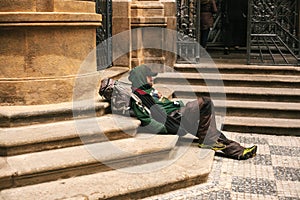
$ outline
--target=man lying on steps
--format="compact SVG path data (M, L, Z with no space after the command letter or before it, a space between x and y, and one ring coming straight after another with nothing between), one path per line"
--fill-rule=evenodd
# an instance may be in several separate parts
M153 88L153 77L157 75L147 65L141 65L132 69L128 78L132 85L132 92L142 100L143 105L149 109L144 109L144 107L137 104L133 101L130 103L136 117L141 121L141 126L144 131L162 134L176 134L180 136L190 133L199 138L199 147L204 148L209 148L215 151L221 151L224 156L239 160L243 160L251 158L256 155L257 147L256 145L248 148L241 146L238 142L228 139L221 131L217 130L214 111L214 106L210 98L206 97L197 97L197 100L191 101L184 105L183 101L172 101L167 98L162 96L157 90Z

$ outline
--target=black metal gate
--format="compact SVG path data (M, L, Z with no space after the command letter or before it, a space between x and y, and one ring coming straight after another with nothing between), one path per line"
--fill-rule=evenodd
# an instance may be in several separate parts
M177 45L177 62L197 62L199 59L199 55L200 47L199 49L200 35L200 16L199 18L200 12L200 6L198 5L200 0L177 0L177 30L178 34Z
M247 53L247 60L248 64L278 65L299 65L299 60L300 56L299 49L299 0L249 0L248 11L248 30Z
M200 42L200 4L201 0L177 0L177 29L178 33L177 50L177 62L198 62L200 57L200 50L199 46ZM222 0L215 0L217 6L218 12L214 16L214 24L212 29L209 34L208 39L208 46L212 47L213 46L223 46L222 35Z
M211 47L218 47L223 46L222 21L223 10L222 5L223 7L223 1L225 0L215 0L217 7L218 11L214 16L214 24L212 29L209 34L208 39L208 46Z
M98 27L96 30L96 42L97 48L96 46L97 66L97 70L105 69L106 68L111 66L112 64L112 44L111 40L112 32L112 5L111 0L96 0L96 13L101 14L102 14L102 26Z

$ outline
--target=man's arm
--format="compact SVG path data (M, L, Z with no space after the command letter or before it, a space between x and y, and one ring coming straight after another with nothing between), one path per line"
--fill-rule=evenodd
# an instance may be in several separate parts
M137 118L141 121L141 125L146 128L150 131L154 133L166 133L168 132L167 129L164 124L157 121L151 117L149 113L142 107L134 103L132 104L132 108Z

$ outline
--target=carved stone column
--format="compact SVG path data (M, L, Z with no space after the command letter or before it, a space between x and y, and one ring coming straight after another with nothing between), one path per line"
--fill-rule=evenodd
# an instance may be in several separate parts
M113 37L112 43L113 45L112 50L113 48L113 57L116 58L112 61L114 66L119 66L129 68L131 67L131 58L132 54L131 49L131 16L130 12L131 0L113 0L112 3L113 16L112 17L112 36L120 34L118 35L120 36Z
M136 1L132 2L131 9L131 17L132 39L132 43L133 49L138 49L132 53L132 65L135 66L139 65L143 63L154 63L162 65L165 65L166 63L174 63L174 61L166 60L167 59L173 59L171 55L166 53L161 49L166 49L166 42L170 41L166 39L166 32L162 29L176 29L176 17L175 19L176 9L175 2L169 1L170 2L165 1L163 2L158 0L156 1ZM176 39L174 42L176 46Z
M74 82L82 63L90 52L95 48L96 43L95 28L101 25L101 15L95 14L95 2L86 0L85 1L71 0L67 1L59 0L25 0L19 1L1 0L0 15L0 105L28 105L49 104L65 102L71 102L73 93Z

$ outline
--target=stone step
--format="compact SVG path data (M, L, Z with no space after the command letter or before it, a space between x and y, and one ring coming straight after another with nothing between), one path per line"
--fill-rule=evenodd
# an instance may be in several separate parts
M300 119L289 119L281 118L251 117L242 117L226 116L223 125L223 130L228 131L244 133L256 133L278 135L287 135L300 136Z
M34 124L55 122L59 121L70 120L74 118L85 118L104 115L106 113L106 109L109 107L109 103L99 99L94 102L88 101L74 102L70 102L55 104L40 105L20 106L1 106L0 115L0 127L13 127L30 125Z
M0 127L12 127L43 123L47 123L68 120L75 118L86 118L98 116L98 117L106 114L109 109L109 104L100 97L97 93L99 88L95 88L94 92L96 96L92 99L84 100L78 100L71 102L67 102L55 104L40 105L20 106L1 106L0 113ZM99 70L95 77L99 77L99 84L95 87L100 87L100 82L101 78L110 78L117 79L119 78L128 71L127 67L114 66L109 68Z
M203 61L202 63L196 64L175 64L174 69L178 72L184 72L205 73L216 73L227 74L225 73L234 74L268 74L289 75L300 75L300 68L295 66L270 66L252 65L248 65L237 63L231 64L233 63L224 63L224 61L215 63L212 60L208 62Z
M89 174L106 171L114 169L116 171L121 168L139 165L169 158L170 154L174 148L179 136L173 135L154 135L146 134L149 136L141 135L140 137L130 138L78 146L52 150L19 155L6 157L2 161L2 166L0 170L0 189L36 184L60 179Z
M228 100L213 100L215 106L215 110L216 114L220 114L222 115L226 114L226 116L241 116L256 117L277 118L296 119L300 119L300 103L280 102L255 101L250 101ZM186 103L195 99L180 99L185 103ZM178 100L175 97L174 100Z
M220 99L248 101L261 101L284 102L300 102L300 89L294 88L278 88L258 87L260 88L254 87L229 87L210 86L210 87L194 85L186 86L188 85L181 85L157 84L158 87L167 87L174 91L173 97L182 98L195 98L195 96L209 96L213 99Z
M135 167L130 167L119 170L114 170L60 180L21 187L1 190L0 194L0 198L13 200L26 199L36 200L45 199L140 199L145 197L170 191L202 183L206 181L211 170L213 162L214 152L210 150L201 149L196 146L192 146L183 151L176 150L171 158L160 161L146 164ZM158 147L162 145L159 143ZM146 148L144 146L140 148Z
M171 84L199 85L218 86L238 86L240 87L244 86L255 87L266 87L264 86L279 88L300 88L300 76L290 75L284 75L262 74L230 74L208 73L176 73L169 72L165 73L160 73L155 79L155 83L160 84L158 83Z
M55 122L46 124L42 124L9 128L0 128L0 156L8 155L12 155L28 153L37 151L41 151L85 144L90 143L101 142L109 140L113 140L131 137L135 135L137 126L139 126L140 122L133 118L109 114L99 117L84 119L77 119L60 122Z

